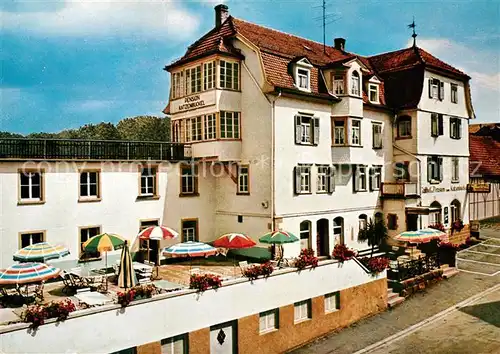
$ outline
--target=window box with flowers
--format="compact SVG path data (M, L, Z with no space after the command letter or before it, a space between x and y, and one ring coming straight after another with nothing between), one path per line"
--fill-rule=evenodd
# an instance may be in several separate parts
M337 244L334 248L332 255L333 258L338 260L341 262L343 262L351 259L357 255L356 251L347 247L346 245L342 244Z
M30 328L35 329L44 324L45 320L54 318L58 321L63 321L67 319L70 313L76 311L76 305L69 299L59 302L53 301L48 304L36 305L28 306L26 310L22 313L21 318L24 322L31 323Z
M222 279L218 276L210 274L192 274L190 278L190 282L189 289L195 289L199 292L203 292L211 288L216 289L220 288L222 285Z
M248 267L243 271L243 275L249 279L254 280L259 278L259 276L263 276L265 278L269 277L273 272L275 270L270 262L266 262L266 263L258 265L253 265Z
M134 287L127 291L123 292L117 292L117 303L124 307L128 306L131 301L149 298L158 293L158 289L152 284L146 285L139 285Z
M308 267L312 269L318 266L318 259L314 254L314 250L310 249L302 249L298 257L295 261L295 266L299 272L304 269Z
M370 258L368 257L364 257L360 259L361 263L369 270L373 277L374 276L375 276L387 269L389 268L390 261L388 258L384 257L376 257Z

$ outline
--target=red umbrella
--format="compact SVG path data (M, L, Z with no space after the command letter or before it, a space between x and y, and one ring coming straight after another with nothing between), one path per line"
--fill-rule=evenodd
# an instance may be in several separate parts
M139 238L144 240L145 239L157 240L166 239L173 239L178 237L180 235L176 231L168 227L164 226L151 226L146 228L139 233Z
M256 242L247 236L243 234L239 233L229 233L219 237L219 238L214 241L213 246L218 247L232 249L239 249L250 248L256 245Z

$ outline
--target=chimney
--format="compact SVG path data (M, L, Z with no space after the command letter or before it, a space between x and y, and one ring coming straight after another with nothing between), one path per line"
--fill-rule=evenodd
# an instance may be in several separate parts
M220 27L229 16L228 6L224 4L220 4L216 6L215 7L215 27Z
M343 38L335 38L334 41L334 45L335 49L337 49L343 51L345 50L345 44L346 40Z

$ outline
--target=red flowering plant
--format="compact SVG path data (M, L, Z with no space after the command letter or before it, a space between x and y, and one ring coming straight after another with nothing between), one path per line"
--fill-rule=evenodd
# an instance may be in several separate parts
M308 266L311 266L311 268L315 268L318 264L318 259L314 254L314 250L310 249L302 249L298 257L295 262L295 266L298 270L299 271L304 269Z
M443 250L453 250L455 251L459 249L460 247L460 245L451 243L449 242L439 242L438 245L439 248Z
M31 323L30 328L36 329L39 326L44 324L47 317L47 312L44 305L32 305L27 307L27 308L23 313L21 317L24 322L26 322Z
M439 223L435 223L428 226L428 228L430 228L438 230L442 232L445 232L445 227L442 223L438 222Z
M265 262L267 263L261 264L253 265L247 268L243 271L243 275L251 280L255 280L256 279L260 276L264 276L265 278L269 277L269 275L273 273L274 269L271 263L269 262Z
M390 261L388 258L384 257L377 257L371 258L365 257L361 259L360 260L370 271L373 275L375 275L383 271L388 268L389 268Z
M337 244L334 248L332 255L332 257L340 261L341 262L343 262L352 258L356 256L356 251L347 247L346 245L342 244Z
M456 231L459 232L464 228L464 224L462 220L461 219L457 219L451 224L451 228L452 232Z
M70 313L76 310L76 306L74 304L71 300L67 299L60 302L52 302L48 304L42 305L34 305L28 306L26 310L23 313L21 317L24 322L31 323L30 328L35 329L44 324L46 319L55 318L59 321L63 321L68 318L69 314Z
M189 284L190 289L197 289L200 293L211 288L218 289L222 284L222 280L220 276L209 274L192 274L190 278L190 286Z
M158 289L152 284L148 284L144 285L138 285L125 292L117 292L117 303L124 307L128 306L131 301L139 299L151 298L153 295L158 293Z
M129 305L131 301L133 301L135 297L135 291L132 289L124 292L118 292L117 295L117 303L121 305L123 307L125 307Z

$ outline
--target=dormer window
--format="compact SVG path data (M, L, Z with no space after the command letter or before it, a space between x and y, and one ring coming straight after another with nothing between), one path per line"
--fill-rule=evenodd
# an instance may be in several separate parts
M334 74L333 77L333 90L336 95L339 95L344 94L345 88L344 75L342 74Z
M369 101L373 103L379 103L379 85L377 84L370 84L368 85L369 91Z
M297 68L297 84L299 89L310 91L310 71L309 69Z
M351 94L356 96L360 96L360 77L358 72L354 70L351 76Z

